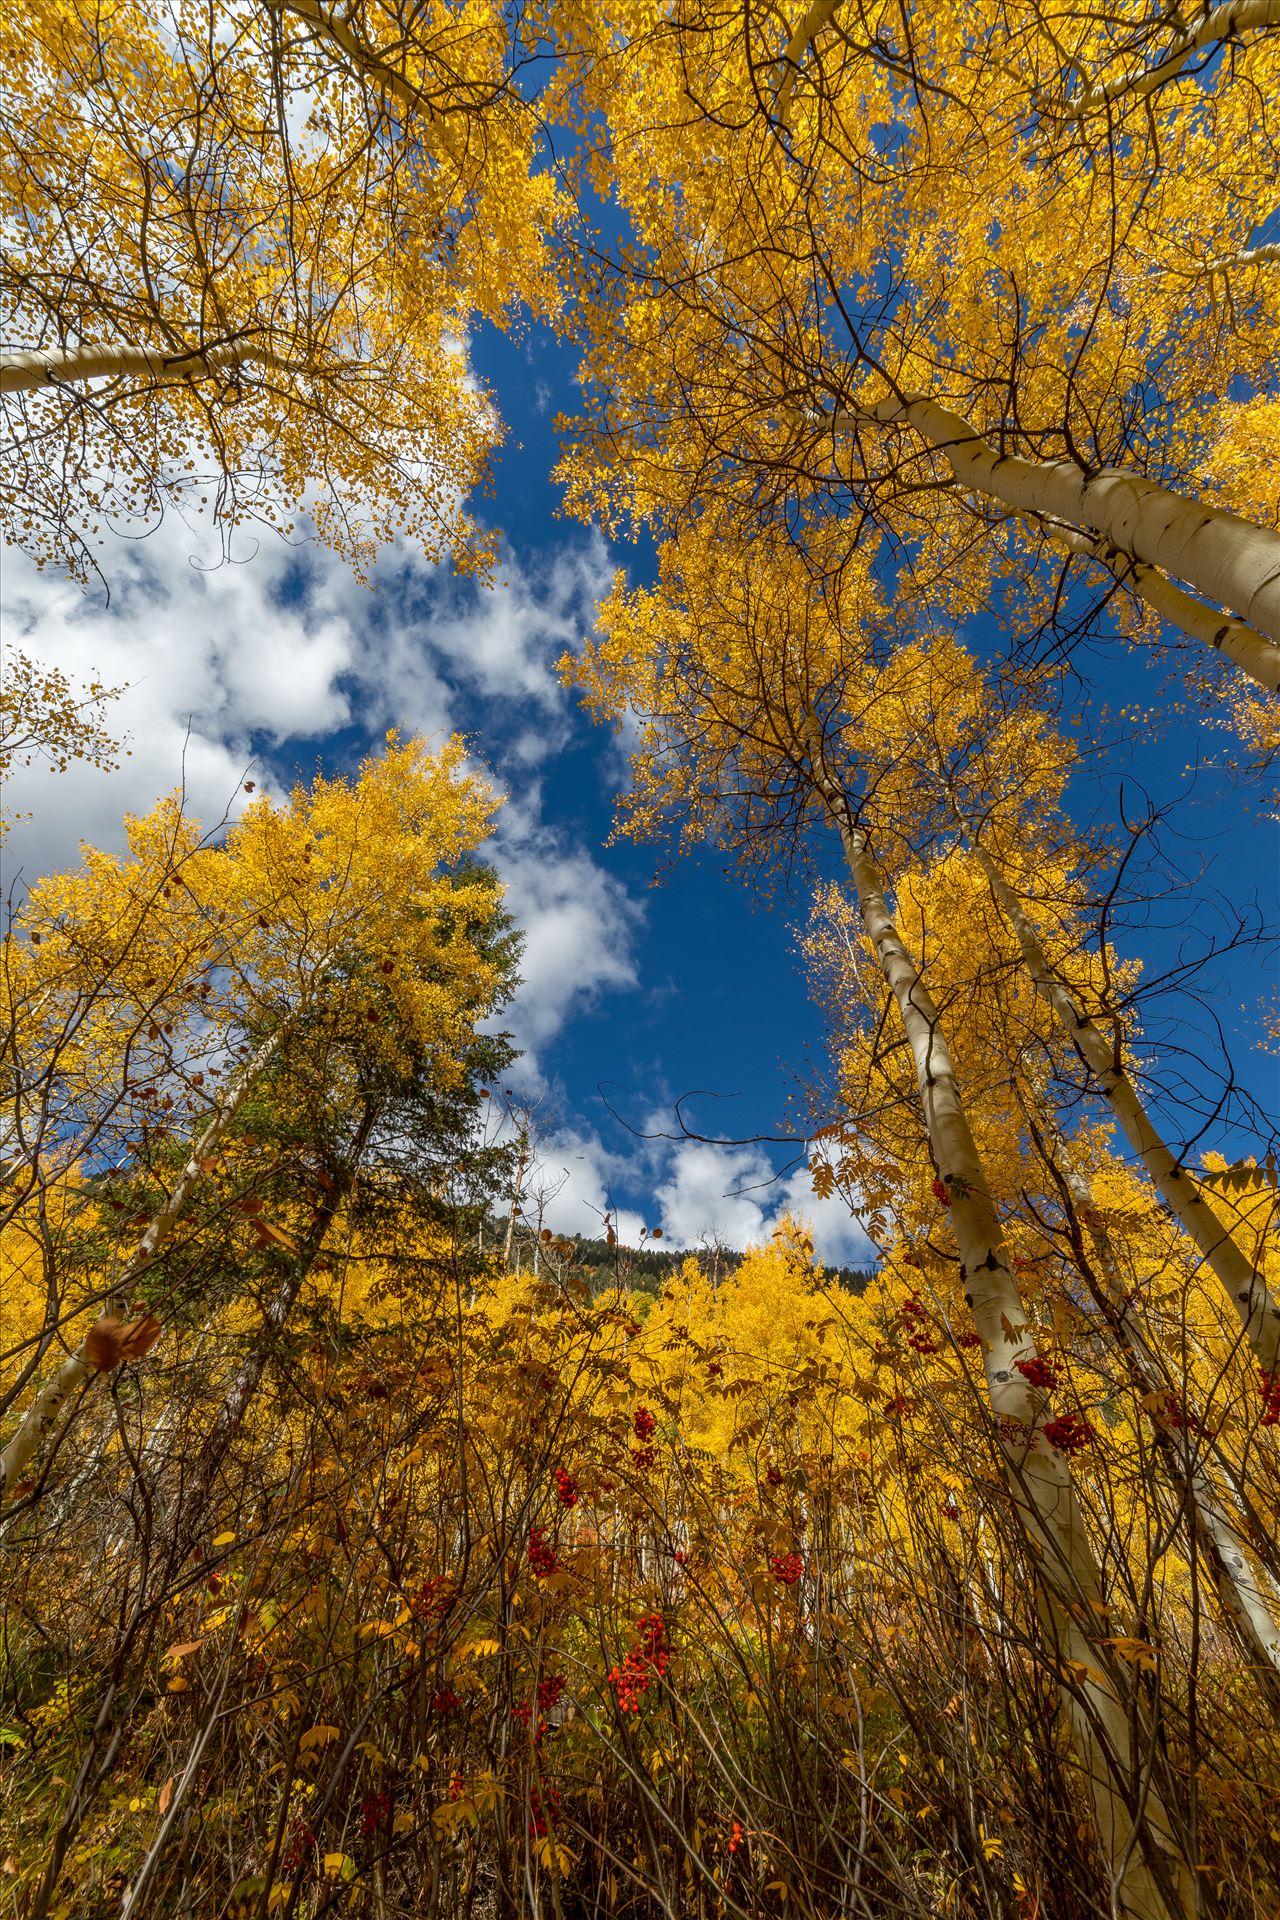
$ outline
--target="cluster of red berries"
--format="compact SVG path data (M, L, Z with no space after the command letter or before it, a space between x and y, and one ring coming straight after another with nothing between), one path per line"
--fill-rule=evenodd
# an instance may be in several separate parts
M417 1619L426 1624L430 1624L440 1619L448 1612L455 1596L454 1583L445 1576L435 1576L420 1584L410 1597L409 1604L412 1612Z
M392 1808L392 1797L385 1789L368 1796L360 1803L361 1833L368 1838L390 1819Z
M302 1819L294 1821L289 1833L287 1842L282 1858L282 1866L287 1873L297 1872L308 1852L313 1851L317 1845L317 1837L313 1831Z
M794 1585L801 1578L803 1571L803 1559L799 1552L793 1551L784 1555L771 1557L769 1563L769 1569L775 1581L787 1586Z
M646 1472L652 1469L656 1462L656 1450L651 1444L641 1447L632 1449L632 1458L634 1466L638 1471Z
M562 1467L557 1467L554 1472L554 1476L557 1498L561 1507L571 1509L576 1506L579 1496L577 1484L571 1475Z
M883 1410L886 1415L899 1415L905 1412L907 1408L907 1402L903 1395L900 1393L895 1395L885 1403Z
M931 1190L941 1206L945 1209L951 1209L951 1199L946 1186L940 1177L935 1176L931 1183Z
M546 1790L545 1800L537 1786L533 1785L530 1789L528 1831L531 1838L544 1838L559 1819L561 1811L561 1795L554 1788Z
M975 1330L959 1335L958 1344L961 1349L969 1350L981 1346L981 1337Z
M556 1554L547 1537L547 1529L534 1525L529 1531L528 1542L528 1559L531 1570L538 1578L546 1578L555 1573L558 1565Z
M1038 1356L1034 1356L1029 1360L1015 1361L1014 1365L1032 1388L1048 1391L1057 1387L1059 1383L1059 1376L1053 1367L1045 1360Z
M540 1713L548 1713L557 1705L564 1691L564 1678L557 1673L545 1677L538 1683L537 1694L537 1704Z
M732 1825L732 1830L728 1846L729 1854L735 1854L742 1844L743 1834L741 1823L735 1820Z
M549 1724L546 1717L557 1704L563 1692L564 1681L561 1675L551 1675L539 1681L536 1692L536 1710L538 1715L534 1735L535 1744L540 1744ZM512 1708L512 1716L527 1727L534 1721L534 1705L526 1701Z
M636 1622L637 1645L628 1651L620 1667L616 1665L608 1674L608 1681L615 1689L619 1710L624 1713L638 1713L641 1699L655 1673L660 1678L666 1675L671 1659L666 1623L661 1613L642 1615Z
M929 1354L938 1351L938 1345L926 1310L916 1294L911 1294L905 1301L901 1311L907 1331L907 1344L913 1350L922 1354Z
M1054 1449L1065 1454L1077 1452L1088 1446L1095 1436L1094 1430L1088 1421L1081 1416L1070 1413L1066 1413L1046 1423L1043 1428L1044 1435Z
M434 1697L432 1701L432 1709L436 1714L447 1716L458 1710L462 1703L460 1696L449 1686L445 1686Z
M1280 1424L1280 1369L1270 1371L1260 1368L1260 1390L1263 1402L1261 1425L1268 1426Z
M633 1418L633 1425L635 1436L642 1444L647 1443L653 1438L657 1424L656 1417L647 1406L641 1404L636 1407Z
M448 1790L448 1796L451 1801L455 1802L462 1797L464 1790L464 1782L461 1776L455 1774L451 1777Z

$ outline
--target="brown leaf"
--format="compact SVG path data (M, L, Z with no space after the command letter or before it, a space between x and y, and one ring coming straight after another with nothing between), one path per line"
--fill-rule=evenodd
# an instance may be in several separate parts
M163 1329L161 1321L149 1313L127 1325L120 1336L121 1358L130 1361L140 1359L157 1343Z
M109 1372L119 1365L123 1355L121 1339L121 1324L115 1316L108 1315L99 1320L87 1333L83 1345L83 1355L87 1364L100 1372Z
M167 1812L172 1800L172 1795L174 1783L174 1778L171 1774L164 1783L160 1790L157 1800L157 1809L162 1817Z
M258 1220L254 1223L259 1247L273 1242L295 1256L299 1250L296 1242L267 1220Z

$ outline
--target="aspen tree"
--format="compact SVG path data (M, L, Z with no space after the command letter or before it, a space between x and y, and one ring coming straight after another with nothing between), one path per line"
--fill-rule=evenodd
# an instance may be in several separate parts
M1222 1222L1170 1150L1153 1123L1120 1056L1047 959L1028 914L984 847L962 823L966 841L1016 935L1025 964L1038 990L1052 1008L1097 1083L1125 1137L1161 1195L1221 1283L1267 1381L1280 1371L1280 1306L1272 1296L1261 1271L1247 1260L1227 1226Z
M659 34L621 16L589 44L596 77L587 85L611 136L591 178L610 182L631 221L628 251L598 248L581 317L585 406L561 468L578 510L676 532L709 513L748 542L766 528L785 530L822 581L874 539L909 621L1017 605L1021 631L1060 619L1060 588L1096 567L1179 634L1222 654L1269 696L1280 686L1280 546L1268 482L1236 480L1227 452L1233 409L1269 394L1280 330L1280 282L1255 268L1247 301L1210 296L1204 263L1252 252L1254 211L1267 200L1280 45L1269 10L1217 8L1204 30L1086 9L1052 25L1040 9L902 10L894 19L817 2L782 32L764 9L740 24L704 7ZM1122 135L1088 112L1068 138L1045 115L1065 75L1138 88ZM1145 94L1131 73L1145 48L1162 78ZM1187 62L1226 35L1231 55L1198 71ZM1064 581L1057 543L1077 557Z
M846 697L868 712L877 698L873 664L848 636L860 592L872 621L877 607L871 581L842 580L839 610L812 608L803 572L760 553L742 557L743 581L718 587L700 572L700 545L692 536L667 562L658 590L615 596L581 662L564 662L601 718L632 710L639 723L634 789L624 814L629 832L652 832L674 817L687 840L710 832L762 865L817 812L836 831L858 898L860 913L910 1048L928 1143L959 1242L964 1296L982 1345L987 1395L1017 1512L1036 1553L1045 1634L1067 1683L1064 1692L1120 1912L1173 1917L1191 1910L1192 1875L1155 1782L1122 1685L1099 1668L1100 1652L1088 1629L1106 1610L1098 1569L1076 1497L1068 1455L1052 1444L1052 1405L1019 1368L1035 1361L1035 1347L935 1003L897 931L864 830L830 760L815 702L818 688L837 716ZM673 621L668 595L679 581L689 594L683 620Z
M430 1078L440 1099L466 1078L465 1047L507 980L512 955L483 935L501 916L495 887L465 863L488 832L496 801L463 770L458 741L433 754L393 737L352 782L319 780L281 806L257 799L216 848L167 804L133 827L133 861L91 854L84 873L44 880L33 891L7 942L25 989L14 1005L31 1030L17 1038L14 1111L29 1163L6 1197L7 1226L14 1236L42 1222L58 1192L73 1189L88 1157L116 1146L115 1180L163 1178L168 1113L200 1115L197 1139L134 1251L92 1291L115 1302L23 1415L3 1457L8 1492L76 1389L154 1342L161 1321L196 1304L205 1314L237 1286L215 1239L203 1265L188 1246L171 1276L163 1255L176 1225L199 1202L207 1207L203 1228L239 1219L241 1197L215 1177L229 1140L254 1102L289 1095L296 1115L314 1111L319 1132L376 1076ZM293 1193L299 1223L264 1220L255 1235L287 1255L268 1322L278 1333L357 1169L343 1160L313 1206ZM55 1237L48 1248L49 1276L15 1351L31 1346L37 1366L71 1312L64 1244ZM249 1057L210 1103L210 1036L224 1053L238 1046ZM180 990L164 1011L153 1004L167 938L173 941ZM49 997L88 1003L71 1047ZM40 1089L61 1078L71 1086L54 1128ZM138 1289L147 1301L143 1319L122 1330L123 1304ZM140 903L136 926L116 908L133 894ZM40 998L27 975L43 970L48 986ZM246 1222L262 1212L249 1184ZM88 1193L87 1209L122 1204ZM72 1099L79 1078L87 1088L81 1113ZM140 1024L137 994L153 998ZM159 849L160 886L147 856ZM190 857L164 861L173 846Z
M224 1092L163 1207L149 1223L133 1254L112 1281L113 1312L97 1323L38 1396L0 1455L0 1507L4 1504L75 1392L122 1362L143 1357L161 1333L160 1323L150 1313L125 1326L124 1317L135 1281L153 1264L203 1178L226 1130L278 1046L279 1032L271 1034Z
M6 11L1 41L10 93L0 151L0 180L13 215L1 278L8 320L0 377L8 430L6 533L82 576L93 569L104 523L150 522L167 508L212 507L226 538L245 519L287 528L306 510L321 536L361 568L397 535L462 565L484 565L490 548L461 502L482 471L497 428L491 401L469 380L460 340L477 316L502 324L516 309L547 311L554 300L545 241L560 200L538 163L537 123L511 78L517 54L500 7L444 0L416 12L407 40L383 9L245 5L243 0L182 0L158 20L140 0L52 8L27 0Z
M1205 1430L1176 1387L1170 1392L1163 1363L1121 1273L1103 1218L1055 1123L1048 1089L1027 1080L1024 1042L1010 1029L986 1035L986 1046L1016 1074L1025 1121L1061 1191L1082 1273L1136 1383L1175 1493L1186 1509L1221 1602L1273 1713L1279 1700L1280 1617L1263 1581L1251 1568L1238 1513L1244 1509L1237 1470L1220 1452L1211 1473ZM936 784L969 846L977 839L961 818L956 785L962 783L983 811L984 829L1020 846L1023 862L1039 867L1040 885L1056 904L1055 941L1076 945L1057 862L1070 859L1070 837L1054 811L1071 751L1035 710L1023 706L1000 710L965 657L941 646L933 648L918 682L888 696L886 707L900 699L902 711L883 714L883 742L867 750L890 764L909 761L922 785ZM1041 979L1050 964L1025 912L1021 916L1040 961L1034 992L1044 1000ZM1111 972L1115 962L1069 989L1074 1004ZM1041 847L1065 839L1069 851L1047 861ZM954 917L956 906L934 901L934 919ZM1007 986L987 989L1003 1003L1015 998ZM1122 1058L1119 1030L1108 1053L1113 1064ZM952 1016L957 1024L973 1018L959 1003ZM943 967L947 991L955 995L958 983ZM1256 1516L1249 1514L1244 1531L1256 1529ZM1224 1478L1224 1491L1213 1483L1217 1472ZM1064 1038L1079 1051L1068 1027ZM983 875L994 870L988 855Z

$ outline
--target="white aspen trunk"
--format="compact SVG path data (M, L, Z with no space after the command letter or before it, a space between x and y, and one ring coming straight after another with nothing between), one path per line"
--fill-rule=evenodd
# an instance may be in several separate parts
M1133 473L1107 467L1089 475L1072 461L1037 462L999 452L959 415L923 395L887 400L867 409L841 410L827 417L835 434L864 424L909 425L946 460L957 483L1011 508L1092 531L1118 552L1188 583L1204 600L1232 609L1238 618L1276 646L1280 646L1280 534L1172 492Z
M152 349L111 346L0 351L0 394L26 392L52 385L79 385L98 378L197 378L232 369L249 362L282 369L282 363L265 347L246 340L178 353L166 353Z
M522 1129L519 1144L519 1154L508 1219L503 1254L503 1267L509 1267L523 1184L528 1160L529 1146L527 1130Z
M1162 59L1153 65L1134 68L1112 80L1093 86L1078 100L1049 108L1047 101L1040 103L1064 119L1079 119L1125 100L1146 98L1184 69L1196 53L1249 33L1280 26L1280 0L1229 0L1206 10L1198 25L1182 34Z
M815 784L841 840L864 925L900 1015L914 1061L928 1139L950 1201L966 1298L982 1341L988 1398L997 1421L1013 1498L1041 1571L1039 1598L1058 1661L1073 1678L1064 1688L1076 1745L1089 1785L1100 1845L1111 1870L1116 1906L1130 1920L1179 1920L1194 1911L1193 1878L1133 1735L1129 1710L1102 1671L1086 1623L1098 1634L1105 1615L1100 1579L1066 1457L1043 1438L1042 1427L1051 1410L1047 1395L1028 1386L1015 1364L1035 1354L1015 1276L1003 1251L999 1221L972 1134L936 1008L900 936L885 899L883 882L839 785L829 776L815 722L807 715L810 759ZM1142 1811L1132 1813L1126 1798L1131 1795Z
M213 1152L254 1081L279 1045L283 1030L278 1028L260 1047L228 1088L194 1147L182 1173L162 1207L148 1225L135 1250L114 1283L113 1295L119 1298L142 1271L154 1261L161 1244L185 1208L205 1172L200 1164ZM61 1366L53 1381L38 1396L0 1456L0 1508L4 1503L74 1391L98 1375L84 1343Z
M775 96L775 111L781 123L785 125L801 62L811 41L837 10L841 0L813 0L790 37L782 56L784 72Z
M1235 270L1245 270L1280 263L1280 243L1271 243L1243 250L1239 253L1206 261L1202 269L1202 274L1228 273Z
M1049 962L1022 905L988 854L967 831L965 837L1015 935L1034 985L1058 1017L1086 1066L1094 1074L1123 1134L1159 1192L1226 1291L1263 1373L1274 1378L1280 1363L1280 1309L1261 1272L1252 1266L1157 1131L1120 1059L1119 1051L1087 1016Z
M1213 1576L1221 1606L1233 1622L1273 1713L1280 1711L1280 1612L1248 1558L1238 1529L1208 1472L1196 1421L1190 1408L1182 1407L1182 1419L1174 1425L1159 1408L1164 1368L1149 1346L1132 1310L1120 1265L1089 1188L1053 1124L1047 1128L1058 1170L1093 1244L1119 1336L1128 1353L1135 1380L1148 1400L1160 1450L1165 1456L1179 1492L1185 1496L1196 1539Z
M1205 645L1224 654L1239 669L1270 693L1280 692L1280 648L1241 621L1226 617L1185 592L1157 569L1117 550L1102 538L1052 524L1047 530L1055 543L1076 554L1095 559L1112 573L1119 584L1131 590L1165 619Z

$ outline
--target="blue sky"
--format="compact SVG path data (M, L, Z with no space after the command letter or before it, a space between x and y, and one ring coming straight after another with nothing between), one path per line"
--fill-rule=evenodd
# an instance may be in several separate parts
M526 1055L511 1089L537 1107L551 1226L594 1232L606 1207L620 1210L624 1239L655 1225L677 1246L717 1234L733 1246L761 1236L788 1205L810 1216L822 1256L836 1263L866 1259L866 1241L839 1198L815 1204L794 1130L800 1082L822 1066L822 1036L794 950L802 897L759 908L712 855L678 864L655 889L650 851L606 842L625 759L615 738L587 723L553 671L558 654L579 642L616 565L647 578L651 552L606 545L599 534L557 517L555 412L574 410L573 364L545 334L512 339L485 332L471 342L474 368L494 392L508 431L482 515L504 530L506 562L492 591L454 580L399 551L386 557L369 594L324 550L242 539L230 567L200 569L207 529L172 519L145 541L122 541L105 556L110 608L6 555L4 605L8 634L73 672L131 684L117 712L133 753L116 774L33 772L13 781L7 804L35 816L9 843L5 884L74 862L78 837L118 845L121 819L185 780L192 808L208 821L235 804L248 761L264 785L350 767L391 725L432 735L461 730L510 796L494 851L527 938L526 980L511 1018ZM1158 974L1275 888L1274 824L1212 764L1225 742L1187 716L1160 730L1133 728L1074 783L1080 813L1115 820L1123 782L1128 815L1176 801L1161 834L1160 902L1123 942ZM1200 984L1208 1004L1181 993L1155 1002L1146 1029L1160 1053L1168 1126L1190 1133L1217 1100L1219 1078L1205 1067L1225 1033L1248 1098L1277 1111L1275 1058L1248 1052L1267 990L1257 947L1220 961ZM1115 643L1082 660L1091 684L1074 705L1107 738L1109 706L1170 699L1160 664ZM1202 1143L1236 1155L1259 1150L1245 1100L1213 1116ZM719 1148L678 1136L675 1099L702 1090L684 1111L692 1127L740 1143Z

